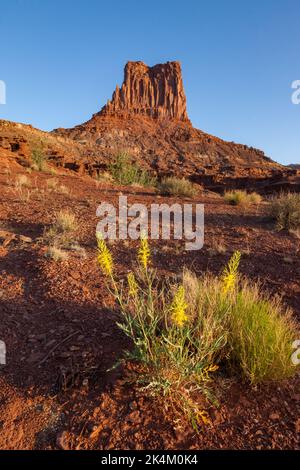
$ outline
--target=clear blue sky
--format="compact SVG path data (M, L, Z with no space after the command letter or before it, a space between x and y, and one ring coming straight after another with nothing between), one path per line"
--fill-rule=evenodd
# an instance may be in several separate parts
M263 149L267 155L283 163L300 162L300 107L291 103L291 82L300 78L300 0L139 0L106 1L86 0L0 0L0 79L7 83L7 105L0 105L0 118L29 123L46 131L56 127L71 127L88 119L103 106L117 84L122 84L124 63L129 60L142 60L150 65L170 60L181 60L189 114L194 126L217 136Z

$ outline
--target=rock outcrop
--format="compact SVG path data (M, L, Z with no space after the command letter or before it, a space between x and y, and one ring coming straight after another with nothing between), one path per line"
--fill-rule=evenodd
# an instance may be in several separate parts
M141 62L128 62L125 68L124 82L121 88L117 88L111 101L88 121L69 129L57 129L48 134L28 126L0 120L0 157L3 162L12 162L26 166L30 165L32 148L39 148L43 141L43 151L48 161L56 165L82 174L87 173L95 177L107 169L109 164L120 151L126 151L133 161L159 178L170 175L187 178L211 190L222 192L226 188L245 188L262 192L270 192L284 190L300 191L300 171L296 168L283 167L266 156L263 151L245 145L228 142L194 128L188 118L180 64L176 61L149 67Z
M188 121L186 106L186 99L182 80L181 67L179 62L168 62L164 64L158 64L152 67L148 66L142 62L128 62L125 67L124 74L124 80L120 89L117 85L112 97L102 109L99 115L114 116L145 115L154 118L165 118L183 121Z

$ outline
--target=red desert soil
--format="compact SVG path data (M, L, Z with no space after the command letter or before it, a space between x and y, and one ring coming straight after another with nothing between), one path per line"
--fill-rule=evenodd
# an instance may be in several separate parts
M253 388L235 378L226 377L221 369L217 377L220 408L207 408L213 425L203 427L197 435L184 420L172 415L162 404L154 404L153 400L126 382L126 371L106 372L116 361L127 342L115 324L117 315L96 262L95 245L96 207L102 201L117 203L121 191L131 201L149 204L158 200L154 191L130 187L122 188L95 182L91 177L57 173L55 177L70 190L69 195L48 191L46 182L51 176L45 173L26 173L24 168L16 166L4 171L3 165L0 176L0 230L16 233L15 239L5 238L1 247L0 310L1 314L0 339L7 343L7 366L1 366L0 387L0 449L188 449L297 449L300 424L299 411L299 377L284 383ZM182 242L152 242L153 263L161 276L180 274L183 265L191 266L198 275L207 270L218 273L235 248L242 250L241 272L254 279L260 279L272 293L280 294L300 319L300 240L291 235L275 232L272 222L263 214L264 205L245 210L226 205L220 196L207 192L199 195L193 202L205 202L205 246L201 251L185 252ZM53 221L55 213L62 208L70 208L76 215L80 224L76 239L84 251L71 251L67 261L58 263L45 257L46 247L42 237L44 229ZM111 246L119 275L123 277L134 263L136 242L116 242ZM25 174L31 183L29 202L22 202L14 192L14 182L17 174ZM166 202L175 202L175 198L160 198ZM217 248L222 244L226 249L224 254Z

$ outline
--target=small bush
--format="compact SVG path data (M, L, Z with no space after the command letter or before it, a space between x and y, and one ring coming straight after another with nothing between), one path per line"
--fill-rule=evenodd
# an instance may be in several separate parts
M190 181L183 178L182 179L178 178L171 176L173 177L167 177L162 179L162 180L158 185L159 192L164 195L176 196L183 197L192 197L196 195L197 191L194 185Z
M262 198L259 194L255 193L248 193L242 190L237 190L235 191L231 191L225 192L224 196L224 200L230 204L233 205L241 205L258 204L260 203Z
M278 196L271 199L270 208L270 216L276 220L276 226L278 230L284 229L289 230L296 230L300 228L300 193L283 193Z
M47 169L47 159L42 149L37 147L32 150L31 155L32 164L32 168L38 171L46 171Z
M109 170L113 178L120 184L125 185L138 184L142 186L155 186L155 178L151 177L147 171L139 168L137 164L133 163L126 152L120 152L115 158L114 162L109 165Z
M271 298L263 292L259 285L239 279L238 269L240 260L240 252L235 252L220 277L206 274L199 278L189 271L184 271L182 283L169 283L163 284L157 280L157 274L150 266L150 251L147 240L142 239L138 253L139 269L135 272L130 272L127 277L127 291L121 281L120 289L115 278L113 257L104 241L98 238L98 261L103 272L110 280L110 288L120 309L121 319L119 326L132 341L133 348L127 352L125 358L140 364L139 371L133 373L133 379L156 397L163 397L165 405L186 415L195 428L201 423L207 424L210 420L194 393L199 392L210 400L214 401L210 383L214 372L222 365L230 370L234 367L241 375L252 383L283 379L293 374L296 370L291 361L292 343L298 334L289 312L285 310L278 299Z

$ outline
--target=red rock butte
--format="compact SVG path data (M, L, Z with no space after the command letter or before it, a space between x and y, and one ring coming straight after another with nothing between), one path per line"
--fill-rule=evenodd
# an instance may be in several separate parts
M189 122L186 107L186 98L184 90L180 63L176 61L163 64L158 64L152 67L147 66L144 62L139 61L137 62L128 62L125 67L124 74L124 80L121 88L117 85L112 97L102 109L99 114L113 116L140 115L146 115L153 118L166 118Z

